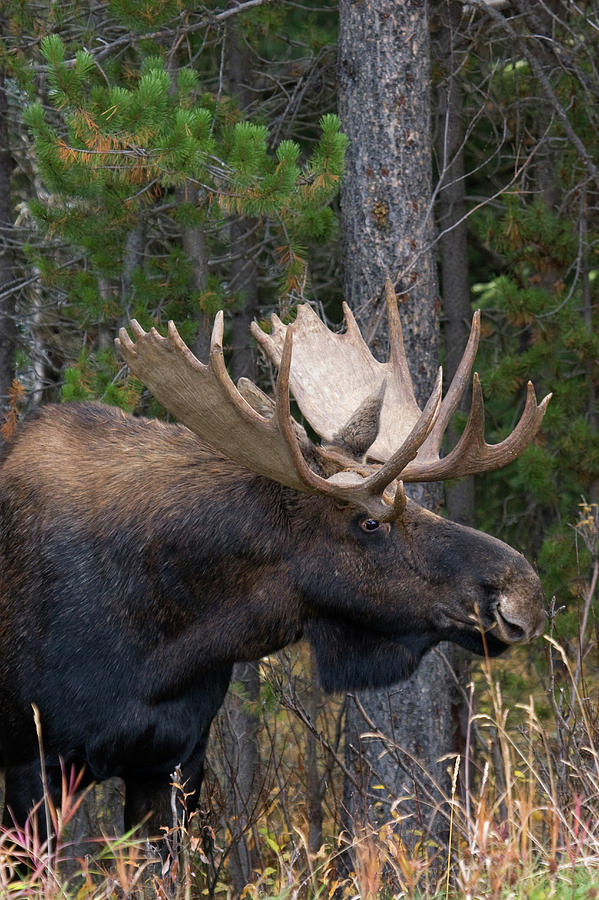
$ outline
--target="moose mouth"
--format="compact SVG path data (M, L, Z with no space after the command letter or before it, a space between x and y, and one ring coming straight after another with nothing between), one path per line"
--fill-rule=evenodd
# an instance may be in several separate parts
M492 631L483 631L479 630L466 632L461 630L451 635L451 641L466 649L480 656L497 657L506 651L512 644L501 639Z
M453 615L446 614L450 624L447 630L449 640L480 655L497 656L513 645L525 643L542 634L545 626L545 614L541 611L535 622L529 621L527 615L518 615L499 599L493 611L493 620L488 624L475 621L474 616L468 619Z
M445 630L451 640L478 653L496 655L511 645L526 643L541 635L545 629L546 618L539 584L539 591L522 591L498 592L494 599L487 605L485 610L479 610L476 604L474 613L468 613L465 609L461 613L456 610L442 610L445 621Z

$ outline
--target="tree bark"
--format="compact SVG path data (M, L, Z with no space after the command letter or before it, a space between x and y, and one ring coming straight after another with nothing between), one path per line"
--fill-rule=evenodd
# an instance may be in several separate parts
M240 893L251 879L257 861L247 837L255 821L260 781L260 772L257 736L259 718L257 706L260 693L259 670L255 663L237 663L234 667L231 685L220 715L224 757L221 768L224 781L226 811L231 839L231 846L228 863L228 870L236 890Z
M469 336L472 314L470 291L466 191L464 157L465 130L462 115L463 98L459 70L467 45L459 30L464 6L455 0L438 3L437 51L435 55L443 69L437 92L437 123L436 146L440 180L436 210L437 225L439 232L439 257L441 284L445 383L450 384L460 362ZM475 501L475 478L469 476L445 485L445 505L448 517L459 524L474 527L476 522ZM454 709L454 748L464 756L468 751L468 716L466 704L456 695ZM447 649L460 685L467 685L471 678L471 661L468 653L454 646ZM452 421L447 430L448 449L454 447L460 435ZM468 387L460 401L459 410L466 415L470 407L471 391Z
M13 158L10 147L9 134L9 108L6 90L6 72L0 70L0 411L5 411L8 406L8 398L9 390L15 375L15 353L16 331L15 294L10 291L10 284L15 278L15 264L14 255L10 247L10 232L13 222L11 197L12 189Z
M225 701L222 720L223 741L226 747L225 800L233 840L229 861L229 872L236 890L241 892L250 880L258 862L247 838L255 816L260 780L260 764L258 740L259 717L257 706L260 694L259 668L255 663L237 663L233 668L232 687ZM250 323L254 319L258 305L257 264L252 252L252 221L238 217L231 220L230 231L231 250L230 285L231 292L240 294L244 304L233 313L232 328L232 351L230 363L232 377L236 382L241 376L256 380L256 362L250 339ZM227 30L229 79L231 92L238 102L240 109L245 110L251 101L248 88L249 62L238 35L237 22L232 22Z
M208 282L208 255L204 231L201 226L192 226L188 225L183 227L182 238L182 247L192 266L192 271L190 287L193 292L199 294L206 290ZM203 362L207 362L209 358L211 330L210 316L198 306L196 313L198 327L192 349L197 358ZM189 202L195 190L192 184L188 183L178 191L181 202Z
M432 221L430 78L430 55L426 4L417 0L397 4L389 0L365 0L361 4L341 0L338 72L340 116L350 144L341 199L345 297L355 311L376 354L384 353L387 341L381 298L385 277L389 274L397 285L407 353L418 399L422 404L430 393L438 362L438 322L439 304L435 258L431 249ZM438 760L452 747L452 676L440 654L429 652L410 681L388 690L365 692L349 699L346 736L346 763L361 791L346 778L344 797L347 820L354 829L375 828L391 818L391 804L401 797L400 814L409 816L399 827L409 847L428 834L443 844L446 828L444 819L437 814L440 797L450 789L445 763ZM430 508L439 506L439 490L414 485L411 496ZM376 729L380 737L360 737Z
M386 352L385 319L381 313L383 279L388 275L395 281L401 303L401 312L408 358L419 358L413 370L416 391L421 397L430 390L438 361L438 294L434 254L429 250L432 236L431 191L430 73L426 6L419 0L397 4L389 0L368 0L360 4L341 0L338 72L340 118L350 141L346 159L346 174L341 190L343 281L344 296L367 331L370 345L379 356Z
M126 312L126 319L130 319L130 304L135 292L134 283L135 270L143 268L146 239L146 230L144 220L140 219L137 225L128 233L126 241L121 282L121 305Z
M234 312L232 327L233 346L232 365L234 378L246 377L256 380L256 361L250 337L250 325L256 315L259 303L258 290L258 271L257 262L252 249L252 237L255 223L253 219L246 217L237 217L232 220L230 229L232 262L231 267L231 291L240 294L243 300L243 306ZM241 111L247 113L252 101L251 80L251 67L248 51L239 36L238 23L234 18L227 29L230 93L236 100Z

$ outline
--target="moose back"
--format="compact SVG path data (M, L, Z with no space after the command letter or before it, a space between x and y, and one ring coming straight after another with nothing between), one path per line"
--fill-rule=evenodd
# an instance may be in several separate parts
M386 290L391 339L390 360L383 365L372 358L348 309L344 334L331 333L308 306L301 307L293 327L274 319L272 334L253 333L280 371L273 401L248 382L233 386L226 372L222 350L222 315L216 319L209 364L196 361L171 324L166 339L131 322L134 341L122 329L117 346L131 369L182 424L135 418L100 404L45 406L22 427L5 450L0 470L0 758L6 772L5 824L22 823L42 794L39 749L31 704L40 710L48 788L59 802L61 764L84 767L87 781L119 775L125 780L127 828L147 817L151 834L171 821L169 777L178 765L187 784L189 812L197 802L210 723L223 700L235 661L255 660L305 636L313 643L324 688L338 690L387 685L409 676L425 652L443 639L491 656L541 633L544 621L542 590L535 572L519 553L492 537L442 519L405 498L402 482L434 480L495 468L513 459L536 435L548 400L538 405L531 387L519 425L502 444L490 446L484 442L482 400L476 375L469 422L455 450L441 458L441 437L469 379L478 337L477 317L462 364L443 401L440 376L424 411L417 407L408 373L394 293L389 283ZM289 391L322 441L314 443L289 413Z

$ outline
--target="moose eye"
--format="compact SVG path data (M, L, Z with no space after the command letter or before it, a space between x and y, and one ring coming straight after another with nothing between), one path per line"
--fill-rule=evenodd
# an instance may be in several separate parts
M372 532L378 530L382 524L378 520L371 518L366 518L360 522L360 526L363 531L368 532Z

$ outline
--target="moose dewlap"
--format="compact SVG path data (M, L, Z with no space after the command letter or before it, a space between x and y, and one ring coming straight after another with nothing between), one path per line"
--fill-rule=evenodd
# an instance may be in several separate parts
M440 457L442 436L468 382L478 340L478 316L455 380L442 400L440 374L423 411L416 403L408 371L394 291L386 285L391 344L389 361L383 364L372 358L348 309L344 334L332 334L308 306L300 306L295 324L286 327L274 316L271 336L253 327L254 336L280 371L273 401L248 381L235 388L225 369L222 346L222 314L217 315L208 365L196 360L171 324L166 338L131 323L133 339L122 329L116 346L131 369L182 424L172 425L132 417L99 404L44 406L20 429L5 451L0 470L0 756L6 771L6 823L22 823L42 794L38 741L31 706L39 708L44 743L46 782L58 803L62 763L85 768L86 781L118 775L125 779L127 828L150 814L146 827L153 834L172 821L169 782L176 765L187 783L189 813L197 801L210 722L224 699L234 661L254 660L304 636L313 643L326 690L386 685L410 675L426 651L443 639L491 656L541 633L544 621L542 588L535 572L519 553L496 539L442 519L405 498L402 482L436 480L497 468L514 459L537 433L549 398L538 405L531 385L521 420L507 440L492 447L485 442L482 397L476 375L469 421L454 451ZM314 443L289 413L289 392L322 442Z

